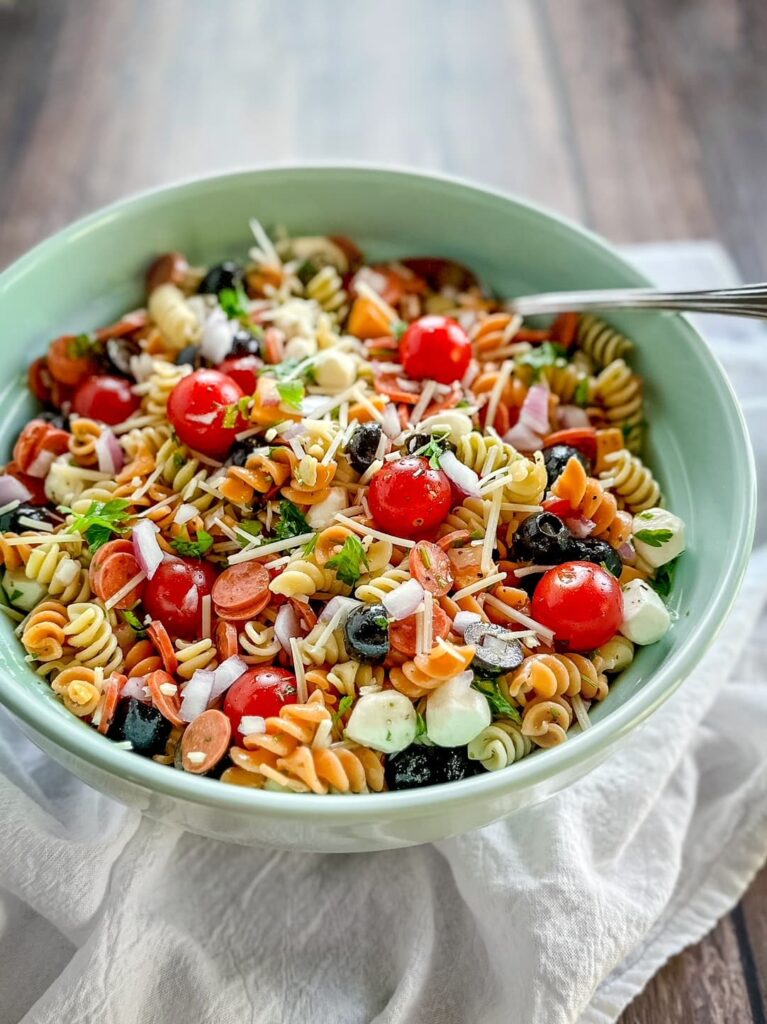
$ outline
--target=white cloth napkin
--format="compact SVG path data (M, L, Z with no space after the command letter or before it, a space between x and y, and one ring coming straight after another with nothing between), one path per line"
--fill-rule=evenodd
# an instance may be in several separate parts
M84 786L28 744L6 714L0 717L0 984L0 1022L155 1024L395 1023L611 1022L669 956L698 939L738 900L767 853L767 753L760 724L767 712L767 670L763 653L767 623L761 612L767 593L767 551L758 551L729 624L692 679L606 763L565 793L497 825L431 846L377 854L322 856L230 847L150 822ZM757 393L767 358L763 328L750 323L708 321L704 326L740 391L760 438L767 408ZM734 276L720 249L707 245L645 247L630 254L663 284L721 284ZM760 452L762 467L767 477L767 451Z

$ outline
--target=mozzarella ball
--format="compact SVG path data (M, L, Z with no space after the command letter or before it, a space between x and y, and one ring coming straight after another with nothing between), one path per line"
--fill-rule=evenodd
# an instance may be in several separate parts
M634 548L642 559L653 568L657 568L671 561L685 550L685 525L682 519L667 510L659 508L651 508L634 516L632 527Z
M336 392L345 390L357 380L357 369L355 360L352 356L344 352L328 348L314 364L317 385Z
M472 673L466 672L444 683L428 696L426 707L426 726L428 738L436 745L444 747L462 746L468 743L490 724L492 717L490 707L484 695L471 688Z
M334 521L335 514L342 511L348 507L347 493L344 488L333 487L323 501L311 506L306 516L309 526L314 530L321 530L331 525Z
M415 708L407 696L395 690L387 690L361 696L354 707L345 730L345 736L355 742L387 754L397 752L409 746L415 739L417 727L417 718Z
M670 615L660 596L643 580L635 579L622 587L623 610L623 620L618 631L634 643L640 645L648 645L656 642L664 636L670 625Z

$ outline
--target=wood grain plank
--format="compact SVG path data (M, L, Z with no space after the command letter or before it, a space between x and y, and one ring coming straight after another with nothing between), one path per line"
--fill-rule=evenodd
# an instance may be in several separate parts
M755 982L761 998L763 1006L767 1005L767 865L759 873L742 900L740 907L748 939L755 975Z
M725 918L703 942L673 958L620 1017L620 1024L756 1024L750 1010L747 990L740 968L737 937L732 922Z

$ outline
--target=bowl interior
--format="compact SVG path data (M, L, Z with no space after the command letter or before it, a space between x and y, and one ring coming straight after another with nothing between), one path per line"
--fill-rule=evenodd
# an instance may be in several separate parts
M64 230L0 275L0 324L3 326L7 386L2 390L1 445L5 454L35 406L25 388L23 375L30 360L43 352L52 336L91 329L141 302L143 273L151 255L173 248L185 251L193 263L243 254L250 243L248 219L256 216L267 227L282 225L292 234L349 234L372 260L423 254L456 258L472 267L499 294L647 283L600 240L532 206L460 183L421 175L363 168L300 168L257 171L203 180L126 200ZM662 487L666 504L687 521L688 551L680 562L670 600L676 621L660 644L640 650L632 667L613 684L609 697L593 711L594 728L509 770L441 788L519 786L554 774L601 745L607 745L665 698L702 654L732 602L750 550L754 519L754 467L742 417L728 384L702 338L682 318L660 314L621 314L609 318L637 344L631 363L646 378L648 449L645 451ZM116 748L68 714L26 664L11 623L0 615L0 699L35 728L82 756L97 759L111 770L167 791L180 788L184 795L210 802L284 800L279 794L237 791L210 781L175 773ZM349 813L357 800L413 802L413 794L398 793L343 801ZM288 797L293 811L307 798Z

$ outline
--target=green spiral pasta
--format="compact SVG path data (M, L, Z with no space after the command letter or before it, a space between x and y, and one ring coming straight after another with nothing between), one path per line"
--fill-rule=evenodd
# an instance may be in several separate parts
M491 771L502 769L526 756L532 749L532 740L521 732L521 727L510 719L499 719L484 729L468 744L467 753L471 760L480 761L486 770Z
M606 469L600 474L600 478L605 486L609 486L621 499L626 508L632 512L639 512L658 505L661 499L660 487L650 471L638 456L632 455L626 448L605 456Z
M597 317L590 314L585 314L580 317L576 340L578 345L591 359L598 369L604 368L612 362L629 354L633 347L632 342L604 321Z

